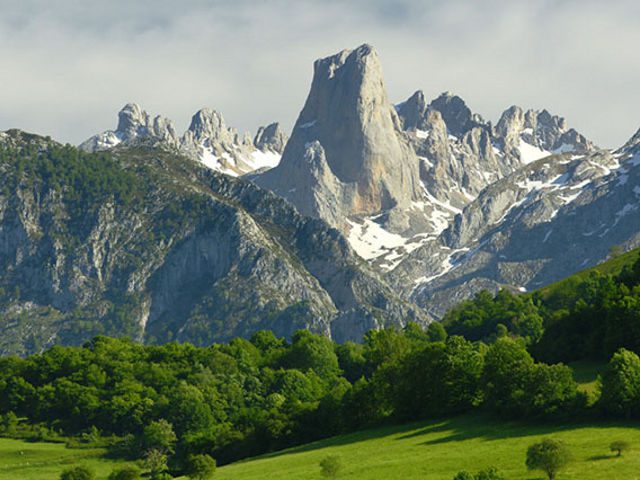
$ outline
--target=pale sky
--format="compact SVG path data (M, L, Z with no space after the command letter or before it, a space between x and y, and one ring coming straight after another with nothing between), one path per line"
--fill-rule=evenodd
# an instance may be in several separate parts
M393 0L175 0L0 0L0 130L17 127L75 144L100 131L115 128L118 110L127 102L136 102L151 113L171 117L180 133L187 128L192 113L205 106L221 111L230 126L254 132L258 126L277 120L290 130L309 90L314 59L365 43L373 44L380 54L390 99L396 104L421 88L429 100L447 89L461 96L474 111L493 121L510 105L547 110L565 117L569 124L603 147L616 147L625 142L640 126L640 1L636 0L510 0Z

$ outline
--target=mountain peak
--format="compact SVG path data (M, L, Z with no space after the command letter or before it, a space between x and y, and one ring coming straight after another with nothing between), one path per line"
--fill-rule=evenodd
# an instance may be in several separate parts
M338 190L327 194L324 198L339 199L339 205L324 206L325 210L338 208L345 216L374 214L398 206L409 206L411 199L419 197L419 177L416 158L401 137L398 116L388 100L379 59L373 47L365 44L353 50L346 50L314 62L314 75L309 95L295 125L279 166L258 179L260 183L288 198L304 213L324 218L318 203L318 191L312 190L290 192L292 183L297 183L292 175L313 176L317 173L309 172L310 164L305 162L307 146L317 141L322 148L329 171L335 178L329 183ZM306 183L301 177L298 183Z
M147 125L149 117L148 113L141 108L137 103L128 103L118 112L118 123L116 131L123 132L136 128L140 125Z
M403 122L403 126L405 130L413 130L417 129L424 130L425 126L427 106L423 91L418 90L408 99L400 104L396 108L399 115Z
M288 140L286 133L281 129L279 123L275 122L263 127L259 128L253 142L256 147L257 148L262 151L269 151L276 152L281 154Z
M202 108L192 116L191 122L188 131L192 133L196 139L202 140L200 139L208 138L215 142L228 135L227 128L222 114L211 108Z
M436 110L440 112L445 123L450 133L459 138L477 124L476 120L474 115L462 98L450 92L444 92L429 104L428 108Z

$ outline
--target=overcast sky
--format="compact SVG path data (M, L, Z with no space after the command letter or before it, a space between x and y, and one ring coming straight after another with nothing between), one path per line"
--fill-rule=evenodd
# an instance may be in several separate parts
M380 55L391 100L399 103L419 88L431 99L447 89L463 97L471 109L494 121L504 109L515 103L525 108L544 108L567 118L569 124L603 147L619 146L640 127L640 0L526 0L451 0L447 1L385 0L137 0L0 0L0 130L16 127L51 136L65 142L77 143L98 132L115 127L117 111L127 102L137 102L151 113L171 117L180 132L187 128L191 114L205 105L221 111L229 124L243 131L277 120L290 130L309 90L313 60L366 42L375 46Z

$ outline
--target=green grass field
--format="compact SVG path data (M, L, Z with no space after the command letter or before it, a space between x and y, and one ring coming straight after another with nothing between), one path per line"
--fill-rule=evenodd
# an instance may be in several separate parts
M494 421L480 416L464 416L455 419L376 429L338 437L223 467L218 470L215 477L221 480L295 479L304 480L322 478L318 464L326 455L340 455L344 468L339 478L364 480L393 479L417 479L450 480L462 468L473 472L489 466L496 466L508 480L544 478L540 472L528 472L524 464L525 453L528 446L544 437L556 438L565 442L574 455L574 461L567 470L559 475L558 480L640 479L640 424L623 423L594 425L546 426ZM632 442L632 450L620 458L615 458L609 451L610 441L622 439Z
M503 422L478 415L468 415L443 421L425 422L369 430L334 438L218 468L214 478L219 480L320 479L319 461L328 455L337 454L342 458L343 470L338 478L358 480L399 479L404 480L417 479L450 480L457 471L464 469L474 472L489 466L496 466L510 480L543 478L539 472L528 472L524 465L525 451L530 444L544 437L556 438L565 442L573 453L574 460L570 467L559 476L558 480L640 479L640 423L611 423L556 426L532 425L515 422ZM104 480L113 468L124 463L104 458L104 449L67 449L63 444L33 443L0 438L0 480L56 480L62 470L73 465L87 465L96 472L98 480ZM610 453L608 447L611 442L621 439L631 442L633 449L617 459Z
M54 443L36 443L0 438L0 480L56 480L64 469L78 465L86 465L95 471L99 480L106 479L109 473L117 466L126 464L105 458L105 449L67 449L64 444Z

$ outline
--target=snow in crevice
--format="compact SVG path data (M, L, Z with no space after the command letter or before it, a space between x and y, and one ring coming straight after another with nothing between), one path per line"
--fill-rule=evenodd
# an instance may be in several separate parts
M485 240L472 249L467 247L451 250L442 261L438 272L430 276L424 276L417 278L414 282L413 293L417 290L425 288L428 284L452 271L475 255L486 243Z
M554 150L553 151L554 154L560 154L570 152L575 150L575 149L574 145L565 143L562 144L562 145Z
M304 129L312 127L316 124L317 120L312 120L314 121L307 122L303 124L299 125L298 129L299 128Z
M425 163L428 167L430 169L434 167L434 164L426 157L422 156L418 156L418 159Z

